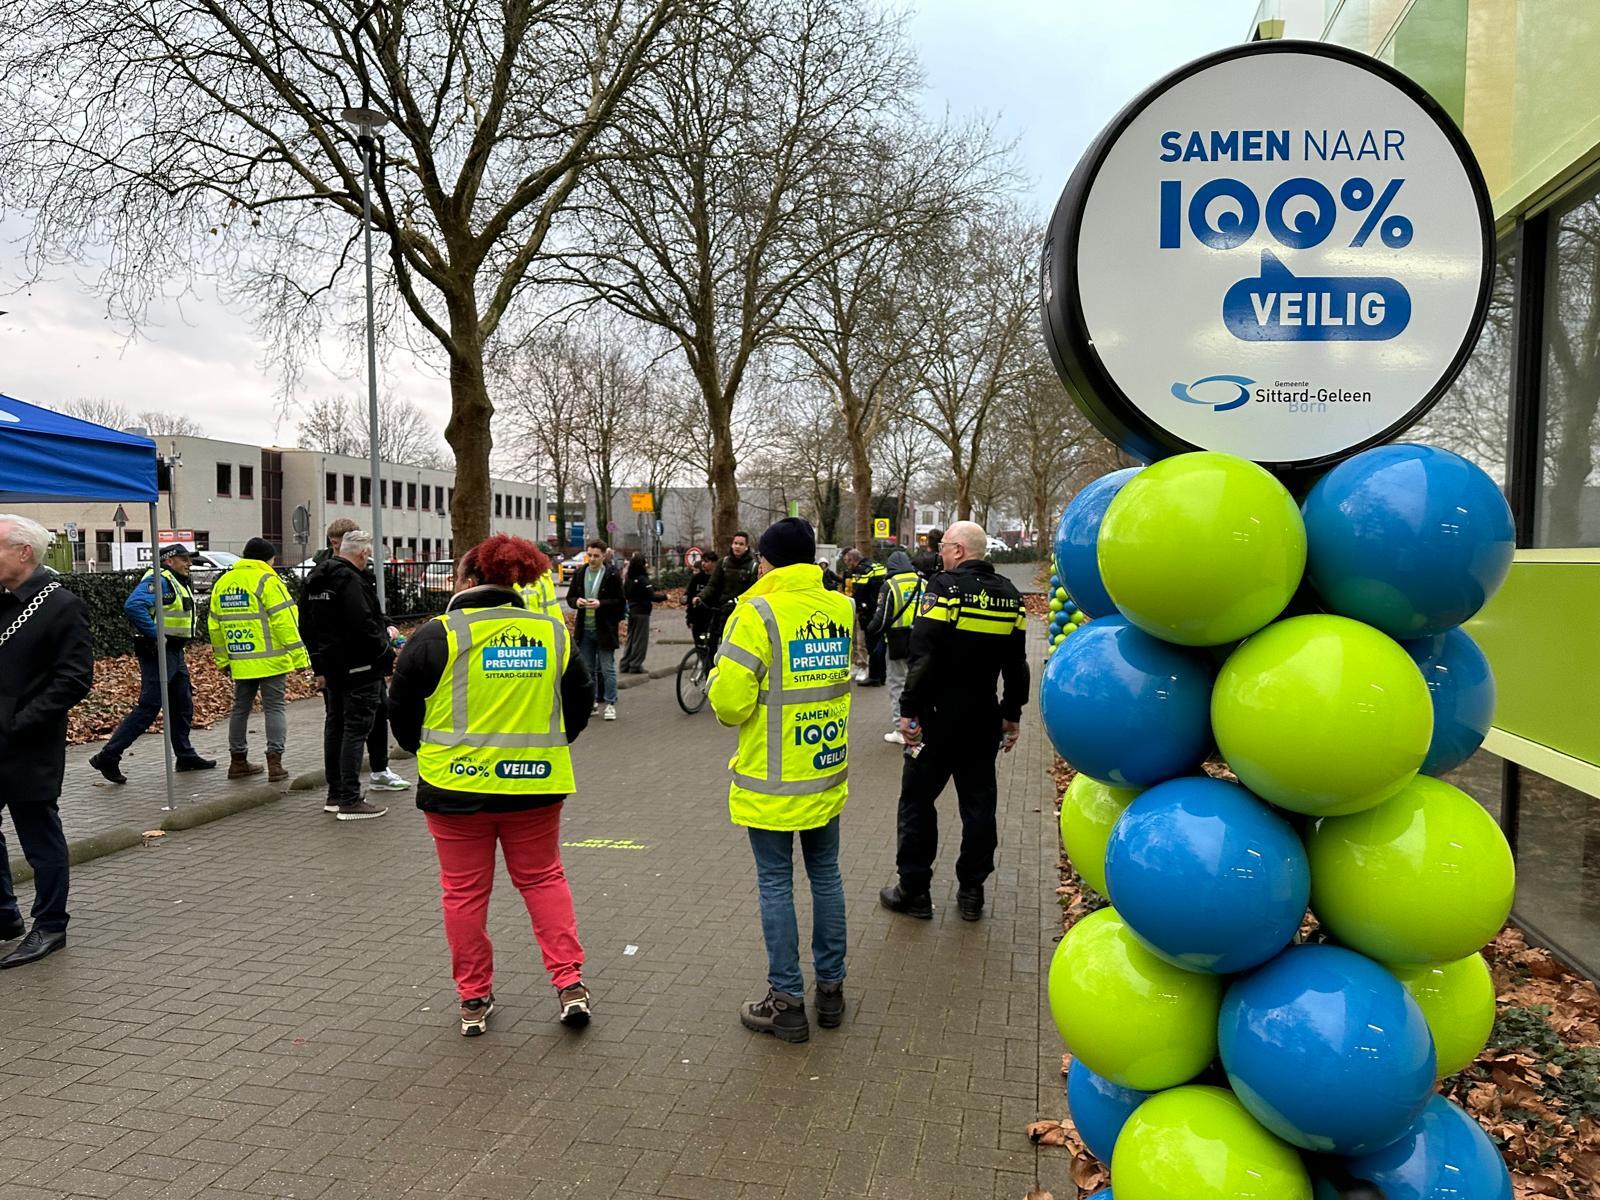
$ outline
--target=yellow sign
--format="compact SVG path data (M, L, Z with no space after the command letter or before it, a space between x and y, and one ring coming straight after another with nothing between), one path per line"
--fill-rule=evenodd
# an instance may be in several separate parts
M875 518L873 523L874 527L874 537L878 539L887 539L890 535L890 520L886 518Z
M654 500L652 492L633 492L631 496L631 510L637 513L645 513L654 511Z

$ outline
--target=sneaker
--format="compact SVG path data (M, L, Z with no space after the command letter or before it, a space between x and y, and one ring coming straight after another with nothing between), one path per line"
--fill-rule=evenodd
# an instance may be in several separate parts
M770 988L765 998L744 1004L740 1011L741 1025L755 1032L770 1034L787 1043L802 1043L809 1040L809 1025L802 997L776 991Z
M387 807L374 805L364 800L349 804L344 804L337 807L336 811L338 820L361 820L381 817L387 813Z
M492 991L489 996L461 1001L460 1009L461 1034L465 1037L479 1036L487 1031L488 1019L495 1009L494 997Z
M889 743L905 746L906 742L904 735L897 730L884 734L884 740Z
M925 891L919 894L907 894L899 884L892 887L880 889L880 904L892 911L920 919L931 920L933 913L930 894Z
M571 1028L583 1028L589 1024L591 1017L591 1000L589 990L580 982L558 991L558 999L560 1006L560 1023Z
M105 779L114 784L123 785L127 783L127 779L120 770L120 758L109 756L103 751L91 757L88 761L90 766L101 774Z
M603 720L608 721L613 721L617 719L617 714L615 704L607 704L604 709L603 716Z
M591 716L599 714L602 706L600 701L596 700L592 706L591 711Z
M369 775L369 787L373 789L396 791L408 789L412 784L389 769L378 772L374 772Z
M815 1000L819 1028L837 1028L842 1022L845 1006L842 982L831 984L818 983L815 992Z
M985 897L982 885L958 887L957 896L958 913L963 921L973 922L981 919L984 907Z
M330 797L325 800L323 811L326 813L338 813L341 807L340 803L335 799Z

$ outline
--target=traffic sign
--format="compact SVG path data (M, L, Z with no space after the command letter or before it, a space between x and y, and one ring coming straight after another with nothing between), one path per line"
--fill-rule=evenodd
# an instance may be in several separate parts
M76 522L64 522L65 537L70 541L78 541L80 537L80 529Z
M873 525L874 538L879 539L887 539L890 535L890 520L886 518L874 518Z
M652 492L634 492L630 494L632 512L638 513L648 513L654 511L654 497Z

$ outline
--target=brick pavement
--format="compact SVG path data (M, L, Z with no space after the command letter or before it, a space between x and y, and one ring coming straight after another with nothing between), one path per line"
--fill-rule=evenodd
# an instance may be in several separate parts
M734 740L706 714L682 716L665 680L629 692L616 725L596 724L574 747L581 792L567 805L566 851L597 1004L595 1024L582 1036L561 1029L517 896L502 875L491 911L501 1008L487 1038L460 1039L438 913L436 869L421 817L405 797L383 821L338 825L308 793L78 868L71 948L40 965L0 976L0 1200L52 1197L588 1197L765 1200L858 1196L1019 1200L1034 1180L1035 1154L1022 1131L1058 1086L1059 1047L1042 1002L1041 970L1058 929L1047 748L1032 707L1019 751L1001 761L1001 853L987 920L971 926L956 919L948 831L930 924L893 917L877 907L876 888L891 880L898 749L869 736L883 692L861 691L843 861L850 906L849 1012L843 1028L791 1047L742 1031L734 1009L765 985L748 842L726 819L724 763Z

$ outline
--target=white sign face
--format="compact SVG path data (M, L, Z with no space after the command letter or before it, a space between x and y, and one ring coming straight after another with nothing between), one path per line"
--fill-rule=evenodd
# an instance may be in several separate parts
M1072 254L1065 275L1081 344L1064 353L1085 361L1086 387L1114 417L1146 429L1165 451L1200 446L1275 465L1331 459L1394 434L1422 414L1459 370L1481 324L1493 247L1485 190L1463 142L1439 109L1386 69L1346 53L1281 44L1272 52L1234 52L1146 94L1097 148L1099 161L1080 196L1077 235L1051 253ZM1064 276L1046 277L1047 309Z

